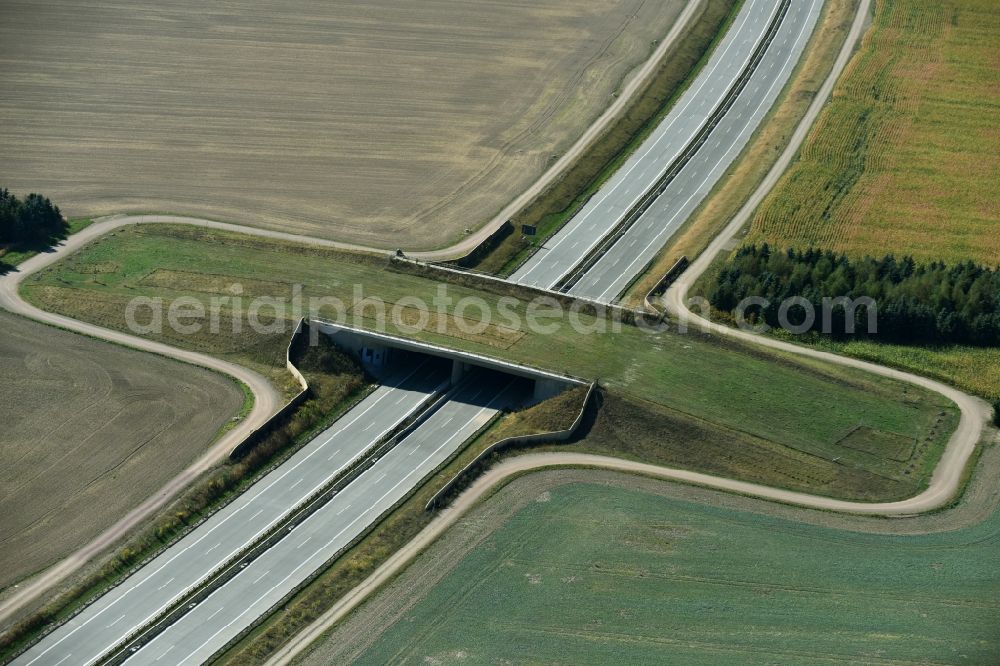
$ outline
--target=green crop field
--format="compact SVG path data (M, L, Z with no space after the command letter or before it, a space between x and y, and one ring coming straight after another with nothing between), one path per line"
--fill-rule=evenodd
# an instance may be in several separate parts
M412 664L499 663L592 664L681 663L685 664L994 663L1000 647L1000 572L995 565L1000 553L1000 511L978 525L949 532L910 536L867 534L840 530L689 501L624 487L635 483L621 478L606 485L585 482L581 480L520 498L514 487L496 497L493 504L520 502L511 518L490 516L488 504L475 521L457 525L440 548L421 557L387 589L317 643L300 663ZM492 533L483 523L500 526Z
M807 476L793 487L863 497L895 497L915 491L924 483L958 417L953 406L934 394L892 381L815 362L801 364L788 357L697 335L653 334L624 325L619 332L595 332L602 321L580 315L579 321L592 330L575 331L567 321L555 322L560 328L549 334L526 326L527 305L521 301L511 310L523 316L519 325L495 325L500 294L474 290L391 269L386 260L238 235L177 226L149 225L120 230L26 281L24 295L39 306L112 328L124 329L127 303L135 296L174 298L187 295L205 302L240 283L244 305L256 296L289 297L299 283L305 296L336 297L348 303L359 296L395 303L415 296L429 301L445 286L453 302L439 318L455 324L412 334L432 341L599 380L612 392L652 404L657 412L669 411L672 419L693 419L710 424L720 441L741 441L748 438L778 445L784 452L825 468L821 481ZM247 330L235 335L225 321L218 336L206 331L186 335L166 327L156 338L168 343L231 357L240 362L254 363L254 348L266 349L266 337ZM904 463L837 444L858 426L915 440L915 455ZM830 473L846 466L870 473L871 486L844 491L829 483ZM375 324L374 311L352 306L350 320L369 327ZM478 298L485 310L472 307L459 312L461 297ZM479 335L468 327L488 323ZM262 280L260 266L269 267L268 280ZM770 466L767 455L755 463ZM689 464L701 469L696 456Z
M801 156L757 212L747 241L802 248L812 245L857 255L890 253L914 255L918 260L955 262L970 259L993 266L1000 260L1000 210L996 205L995 187L1000 174L996 122L1000 107L1000 88L996 83L996 45L1000 35L1000 16L994 0L878 0L873 27L803 147Z

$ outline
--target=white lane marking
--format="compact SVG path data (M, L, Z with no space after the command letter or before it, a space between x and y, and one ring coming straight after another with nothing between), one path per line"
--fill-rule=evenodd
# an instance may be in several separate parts
M127 616L124 614L118 618L110 624L106 625L106 628L110 628L114 626L119 622Z
M296 549L300 548L310 541L312 537L310 537L312 536L308 537L297 546Z
M207 620L210 620L220 613L224 608L225 607L220 607L207 618Z
M376 509L381 502L403 484L425 464L434 457L457 437L466 434L460 429L389 489L364 512L358 516L323 545L302 561L281 580L264 593L258 596L257 600L249 605L238 615L190 652L177 666L181 666L186 663L221 633L237 622L258 603L287 581L301 568L326 549L357 522ZM489 401L485 407L480 408L472 418L468 419L467 423L476 422L485 411L497 411L490 406L496 401L502 397L516 380L511 380ZM315 513L305 520L307 521L320 514ZM235 579L247 572L245 570L236 575ZM362 474L359 478L372 471L373 467Z
M775 87L783 77L779 76L773 80L769 89L750 116L751 119L756 116L773 92ZM623 274L628 273L650 247L659 241L660 235L656 235L626 268ZM692 199L700 193L697 189L685 202L664 226L665 230L683 210ZM708 172L710 173L728 158L739 141L737 139L727 151ZM805 21L800 27L798 35L794 41L798 44L809 22ZM616 288L614 283L599 295L596 300L603 300L611 290ZM788 51L782 69L786 68L791 58L792 52ZM749 127L748 123L736 138L741 139ZM737 118L742 120L742 114Z
M221 544L221 542L219 542L206 551L206 555L211 552L218 548Z
M263 573L257 578L254 580L252 584L256 584L270 572L270 569L269 569ZM216 613L218 612L220 611L216 611ZM214 617L214 613L213 616L211 617Z
M155 659L155 661L159 661L167 654L172 650L174 649L175 645L172 645L166 649L162 654Z
M300 484L304 479L304 477L300 477L299 479L292 484L289 488L289 490L293 489L294 488Z
M72 654L69 654L62 659L54 664L53 666L58 666L64 662L72 656Z
M161 586L157 588L157 590L161 590L167 587L170 583L174 581L176 577L172 577L162 585Z
M263 487L245 503L226 516L197 539L175 554L150 574L127 589L116 599L74 628L25 665L30 666L56 647L95 620L133 591L144 584L179 557L208 537L217 529L251 505L251 503L318 452L337 434L354 423L386 397L392 395L393 391L386 390L364 410L351 421L341 427L322 444L267 485ZM143 626L173 603L191 587L188 586L133 626L139 625ZM254 541L288 513L286 512L278 516L229 554L222 560L227 560L237 553L246 543ZM119 637L102 649L97 657L93 657L80 666L87 666L99 660L101 656L121 643L123 638ZM421 369L427 362L422 362L398 383L403 384ZM425 401L421 400L400 417L405 419ZM353 461L348 461L325 479L324 483L337 474ZM259 510L250 520L260 514L263 510ZM377 391L388 388L382 385Z
M658 137L619 178L616 173L616 183L581 217L579 222L574 222L572 229L579 228L589 216L595 212L602 202L611 196L637 166L645 161L646 157L656 148L665 137L670 136L669 130L681 119L692 103L701 101L701 93L704 88L711 80L716 70L726 61L725 57L736 42L735 38L728 42L719 59L714 62L710 71L703 77L699 76L700 81L698 87L686 101L684 105L661 132L657 127ZM734 35L738 35L746 24L752 13L752 8L747 11ZM606 232L591 243L583 254L588 253L607 236ZM754 54L752 49L734 75L738 76ZM539 262L522 275L516 282L520 282L545 262ZM658 173L663 173L685 147L681 146L676 154L668 160L666 166ZM553 251L568 238L574 235L567 230L566 235L552 246ZM623 210L627 211L644 195L640 195L631 201ZM564 275L559 275L555 280L550 282L547 286L550 290ZM762 39L763 35L754 38L754 44ZM780 7L780 3L776 3L775 12ZM616 216L616 220L620 220L622 216Z
M340 515L350 508L351 507L350 503L342 508L334 515Z

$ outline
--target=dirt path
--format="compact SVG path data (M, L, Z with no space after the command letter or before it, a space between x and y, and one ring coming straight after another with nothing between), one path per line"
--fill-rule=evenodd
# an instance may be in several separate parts
M18 293L18 286L27 276L61 259L101 235L121 225L119 219L94 224L75 235L50 252L40 254L22 263L17 270L0 277L0 307L43 323L133 348L154 353L217 371L237 379L249 387L255 397L253 409L237 426L220 437L203 456L91 542L33 579L21 589L0 603L0 622L4 621L14 613L75 572L93 557L111 545L144 520L160 509L203 472L227 457L232 448L252 431L264 423L281 406L281 397L266 378L246 368L205 355L180 349L43 311L24 301Z
M248 386L256 398L254 407L241 424L218 441L203 457L93 541L34 579L21 590L0 602L0 622L78 570L88 561L164 505L197 476L224 458L235 444L265 421L280 406L280 397L265 378L245 368L210 357L127 335L40 310L22 300L18 294L18 286L25 277L49 265L103 235L126 225L145 223L180 223L347 250L384 253L375 248L191 217L170 215L121 215L99 220L57 247L53 252L39 255L23 263L18 270L0 278L0 306L44 323L217 370L238 379ZM475 248L511 216L555 181L626 108L628 104L655 73L664 55L685 32L693 18L700 13L705 0L691 0L679 16L670 31L643 65L633 73L615 101L553 165L530 187L485 225L451 247L412 255L423 260L438 260L460 256Z

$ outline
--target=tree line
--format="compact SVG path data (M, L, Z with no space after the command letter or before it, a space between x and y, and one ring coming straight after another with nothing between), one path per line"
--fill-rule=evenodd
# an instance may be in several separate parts
M0 243L11 245L34 245L42 243L49 243L64 236L67 227L60 211L47 197L33 193L21 200L4 188L0 188Z
M802 297L812 304L815 313L823 312L824 298L846 297L852 299L867 297L875 300L877 313L877 332L868 334L868 310L862 306L853 310L855 333L847 333L844 307L832 307L832 325L826 333L836 338L859 336L900 344L966 344L982 346L1000 346L1000 267L992 269L968 261L949 266L942 262L918 264L909 255L899 259L890 253L878 259L869 256L852 260L845 255L817 249L777 251L765 244L741 247L722 269L708 295L713 307L733 313L741 301L749 297L764 297L769 305L746 310L772 326L778 326L780 303L789 297ZM809 330L823 332L823 318L817 315ZM806 321L800 307L797 323ZM791 320L796 310L793 306L787 317Z

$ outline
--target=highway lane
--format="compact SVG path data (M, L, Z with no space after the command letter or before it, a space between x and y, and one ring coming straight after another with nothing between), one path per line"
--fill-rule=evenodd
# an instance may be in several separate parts
M129 658L126 664L195 664L204 662L366 530L457 450L499 410L521 400L525 390L524 381L489 372L477 371L477 375L464 383L456 393L420 426L274 546L253 561L237 575Z
M587 272L568 292L574 295L604 302L613 301L646 266L708 195L746 145L777 99L799 61L821 12L823 0L793 0L777 34L748 83L733 105L709 136L707 141L677 175L666 189L628 230Z
M536 287L551 288L580 262L657 181L695 136L712 110L716 108L747 64L752 53L762 38L779 5L778 0L747 0L731 26L691 85L681 96L671 110L652 133L571 220L510 277L512 281Z
M317 437L194 530L12 662L19 666L67 663L82 666L95 662L249 546L308 498L358 460L387 433L426 403L450 377L445 366L428 361L403 368Z

